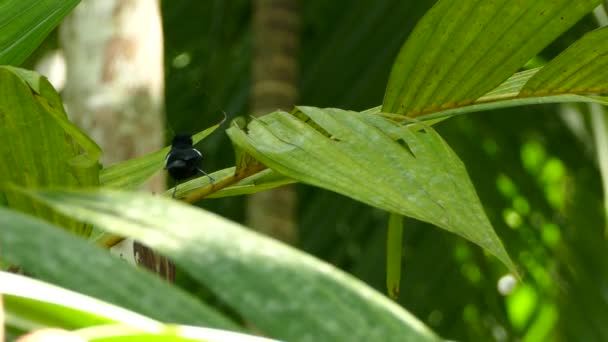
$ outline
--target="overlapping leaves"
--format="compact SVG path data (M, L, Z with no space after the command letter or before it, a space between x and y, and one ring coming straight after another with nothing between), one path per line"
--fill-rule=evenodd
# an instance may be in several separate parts
M432 128L424 125L420 132L375 115L365 114L335 109L321 109L309 107L299 107L302 116L310 119L317 129L288 113L278 111L250 123L247 132L233 126L227 131L234 143L269 167L293 179L334 191L385 210L425 221L460 235L488 250L514 271L513 265L487 218L462 163L451 149Z
M272 239L264 237L216 215L166 198L139 193L124 193L106 190L96 192L40 191L28 193L67 215L84 220L110 232L134 238L169 257L195 280L203 284L259 331L266 335L287 340L341 341L346 340L401 341L405 340L434 341L438 339L430 330L399 306L359 281L332 266Z

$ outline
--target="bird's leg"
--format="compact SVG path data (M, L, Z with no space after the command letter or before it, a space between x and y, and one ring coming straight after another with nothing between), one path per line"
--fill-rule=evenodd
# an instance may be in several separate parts
M208 177L211 183L213 183L215 181L213 177L200 168L197 168L197 170Z
M173 194L172 193L172 198L175 198L177 187L178 183L177 180L175 180Z

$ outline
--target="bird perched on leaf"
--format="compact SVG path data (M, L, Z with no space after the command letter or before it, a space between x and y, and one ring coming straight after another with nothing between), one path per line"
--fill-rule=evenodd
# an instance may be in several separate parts
M170 150L165 159L165 168L169 174L176 182L172 196L175 197L176 190L178 182L195 176L199 174L203 174L209 177L210 181L214 181L213 177L206 173L202 168L202 161L203 157L200 151L193 147L193 143L192 136L188 134L180 134L173 138L171 150Z

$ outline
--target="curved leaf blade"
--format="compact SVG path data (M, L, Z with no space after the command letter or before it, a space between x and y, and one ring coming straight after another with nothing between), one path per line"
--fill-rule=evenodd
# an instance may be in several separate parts
M188 294L170 285L151 273L135 267L111 255L105 250L43 221L0 207L0 224L2 231L0 238L0 260L9 264L18 266L40 279L73 290L119 305L160 320L202 325L235 330L240 330L237 326L226 318Z
M449 1L441 0L422 18L402 48L392 69L383 104L383 112L417 116L446 107L471 103L503 82L551 42L600 4L600 0L526 0L522 1L500 0L493 1L479 0Z
M81 0L21 0L19 1L3 1L0 5L0 45L0 64L15 65L21 64L38 46L46 37L61 21Z
M34 196L66 214L85 220L110 232L134 238L171 258L194 278L207 286L265 335L288 340L336 340L401 341L405 340L434 341L438 338L427 328L399 306L361 282L330 265L270 238L265 237L218 216L173 200L141 193L124 193L108 190L96 192L29 192Z
M0 272L0 292L3 296L7 311L13 317L17 318L19 323L30 322L25 326L17 327L22 329L30 327L53 327L67 329L73 329L102 324L122 323L143 329L158 325L155 321L90 297L19 275L4 272Z
M385 119L379 116L334 109L321 109L310 107L298 107L302 112L325 132L322 133L288 113L276 112L251 122L247 133L233 126L227 132L232 141L270 168L293 179L337 192L381 209L425 221L457 234L479 245L496 256L515 273L515 268L485 214L463 164L437 133L428 126L422 126L421 132Z
M99 300L46 283L15 274L0 272L0 293L4 299L8 318L7 326L24 331L28 331L44 328L59 328L67 330L79 329L71 332L76 336L80 336L89 341L148 341L153 338L165 341L234 341L269 342L273 340L221 330L161 323L149 318Z

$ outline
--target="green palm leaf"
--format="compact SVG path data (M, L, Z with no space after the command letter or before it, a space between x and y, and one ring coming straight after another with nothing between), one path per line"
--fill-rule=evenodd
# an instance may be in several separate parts
M496 256L514 272L515 268L487 218L462 163L451 149L431 127L425 125L420 131L401 125L378 116L335 109L321 109L309 107L299 107L302 114L313 122L320 130L315 129L289 113L277 112L263 117L250 123L246 132L234 126L229 129L228 134L235 144L269 167L290 178L337 192L381 209L425 221L457 234L481 246Z

